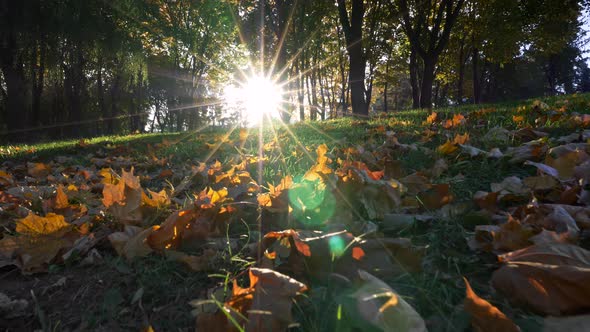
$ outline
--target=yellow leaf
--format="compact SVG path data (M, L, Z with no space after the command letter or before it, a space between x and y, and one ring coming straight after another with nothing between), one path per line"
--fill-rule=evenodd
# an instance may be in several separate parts
M239 134L239 140L242 142L246 141L248 137L249 133L248 134L248 129L244 128L241 128Z
M33 236L31 237L57 233L66 229L68 229L72 226L65 221L63 216L52 213L48 213L44 218L31 213L26 217L19 220L16 224L16 231L22 235Z
M147 190L150 195L150 197L149 197L144 193L142 193L142 203L145 205L152 207L160 207L165 206L170 204L170 199L167 193L164 189L159 192L159 193L151 191L152 190L147 189Z
M114 177L112 169L108 168L104 168L99 171L99 175L104 178L100 181L104 184L115 184L116 180L115 175Z
M437 151L442 154L451 154L457 150L458 148L454 143L449 140L447 140L447 142L437 148Z

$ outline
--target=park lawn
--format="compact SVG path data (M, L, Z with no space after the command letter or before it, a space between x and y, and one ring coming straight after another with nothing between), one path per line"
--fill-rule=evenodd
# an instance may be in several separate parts
M30 212L43 216L51 212L61 214L54 197L57 184L63 184L70 206L86 206L89 210L83 213L89 229L75 236L84 237L91 233L97 240L93 247L62 260L62 251L39 264L23 264L23 257L13 257L0 271L0 293L27 301L26 311L11 319L0 318L0 325L19 330L134 330L151 326L157 331L191 330L196 326L192 310L203 310L198 301L210 300L213 293L221 303L235 279L245 288L248 284L247 270L262 260L249 249L267 232L290 229L325 232L345 229L358 238L409 239L416 254L419 270L401 268L379 276L419 313L430 331L454 331L468 329L471 319L462 306L466 291L462 276L468 279L475 291L513 319L524 331L540 329L544 319L528 307L511 304L507 297L490 286L490 277L499 266L495 251L470 248L477 226L491 224L495 217L538 196L532 191L518 199L501 201L493 214L473 201L478 192L492 192L491 185L510 177L527 178L538 174L538 168L523 163L529 159L543 163L544 154L518 160L528 150L509 156L509 149L537 140L539 145L549 148L564 144L558 139L579 133L578 143L589 145L583 130L590 125L590 95L582 94L491 105L472 105L434 110L409 110L376 115L368 120L345 118L320 122L302 122L285 127L274 121L260 129L204 129L198 132L129 135L0 147L2 191L26 187L32 194L20 196L14 192L0 200L3 239L24 237L14 224ZM235 207L229 219L223 219L224 233L216 237L232 241L219 246L206 267L191 268L156 249L129 260L116 251L108 235L125 230L124 222L104 205L100 170L108 167L115 178L133 167L142 187L157 192L166 189L171 201L142 211L141 229L159 225L178 210ZM374 325L357 323L362 315L350 309L356 282L336 271L308 271L310 265L274 261L279 271L301 277L309 290L296 297L292 309L296 330L311 331L343 330L354 327L379 330ZM337 198L331 203L323 195L313 208L306 199L324 191L347 177L344 170L370 177L363 182L363 190L400 182L407 188L411 174L428 181L425 191L405 192L395 208L385 211L391 202L372 190L371 202L364 202L355 192L344 192L350 211ZM290 202L296 208L285 216L257 200L257 193L270 193L288 175L299 186ZM422 216L402 226L390 224L392 213ZM192 247L183 251L193 257L204 256L202 247ZM586 233L580 233L579 247L589 249ZM238 182L237 178L257 183L255 191ZM324 187L308 184L310 177L323 182ZM91 248L100 258L85 261ZM0 264L10 259L1 255L7 250L0 244ZM338 256L318 258L336 263ZM487 156L497 148L503 156ZM21 245L20 251L36 252ZM229 193L222 194L222 187L229 187ZM244 168L233 168L245 161Z

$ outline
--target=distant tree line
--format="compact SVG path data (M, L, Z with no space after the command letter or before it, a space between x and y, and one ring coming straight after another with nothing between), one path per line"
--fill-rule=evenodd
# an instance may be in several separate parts
M586 42L581 20L582 13L589 7L585 0L340 0L335 1L285 0L0 0L0 132L3 140L75 137L150 131L178 131L243 122L238 113L228 111L221 101L224 87L231 81L245 79L243 72L249 65L267 68L288 92L280 115L284 121L326 119L353 114L364 116L372 112L386 112L410 108L428 108L472 103L476 104L557 94L590 91L590 71L581 51Z

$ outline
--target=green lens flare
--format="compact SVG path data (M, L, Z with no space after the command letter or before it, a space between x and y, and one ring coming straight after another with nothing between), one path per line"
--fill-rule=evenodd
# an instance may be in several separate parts
M293 217L303 223L310 225L317 225L322 224L327 220L333 216L335 210L336 202L331 192L327 190L325 186L317 182L303 180L289 189L288 195L290 204L293 209Z
M344 252L346 248L344 240L339 236L334 236L330 237L329 242L330 251L333 255L337 257L342 255Z

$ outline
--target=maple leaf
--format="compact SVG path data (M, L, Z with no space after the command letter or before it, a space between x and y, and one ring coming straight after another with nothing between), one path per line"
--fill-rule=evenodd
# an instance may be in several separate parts
M170 198L167 193L165 189L164 189L159 192L155 192L148 189L147 188L147 192L151 195L149 196L142 192L142 203L147 206L155 208L159 208L164 207L170 205Z
M293 298L298 294L307 290L307 286L299 281L277 272L269 269L251 268L250 273L251 284L249 288L254 288L252 303L248 316L248 324L246 328L249 331L280 331L285 330L293 321L291 310L293 303Z
M45 217L38 216L30 212L28 216L17 221L16 226L17 237L5 236L0 242L0 252L3 256L8 257L16 256L16 260L14 263L18 265L24 274L46 271L47 267L56 257L61 250L72 246L75 240L80 235L73 228L73 226L65 221L63 216L52 213L48 213Z
M142 202L143 190L141 189L139 177L133 175L133 167L130 172L122 171L122 175L116 184L109 183L105 183L103 189L103 204L114 217L118 221L127 224L132 224L141 222L142 218L142 214L140 207Z
M429 124L428 125L432 124L436 121L438 114L436 112L432 112L427 118L425 122L425 124Z
M466 288L466 296L464 302L464 308L472 316L472 325L477 332L517 332L521 330L503 313L499 309L492 305L487 301L479 297L472 289L466 278L463 278Z
M326 156L328 149L327 144L320 144L316 150L317 154L316 165L312 166L312 168L304 175L304 179L311 181L319 180L323 183L323 176L333 173L332 169L328 165L332 160Z
M147 241L151 248L155 250L162 251L166 249L173 250L179 249L183 243L189 240L198 242L203 241L211 235L212 231L211 219L206 217L201 210L192 209L179 211L172 214L161 224L159 229L154 231L148 236Z
M234 331L239 329L234 325L239 323L240 329L244 328L249 331L281 331L286 330L293 320L291 310L294 296L307 290L306 285L294 279L273 270L260 268L249 268L250 286L246 288L240 287L234 279L231 298L224 303L223 311L215 314L201 315L197 316L197 330L204 329L218 331Z
M462 135L456 134L455 138L453 139L453 143L456 144L466 144L469 140L470 138L469 133L466 133Z

